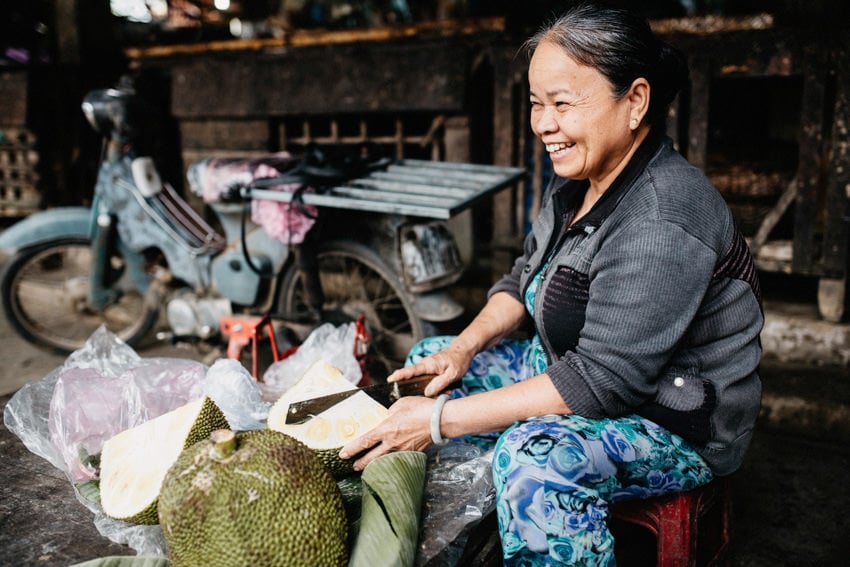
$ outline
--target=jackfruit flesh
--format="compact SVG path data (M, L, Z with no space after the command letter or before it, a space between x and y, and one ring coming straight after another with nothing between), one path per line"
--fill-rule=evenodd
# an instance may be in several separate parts
M211 440L199 443L182 452L164 480L159 501L159 519L168 548L172 567L207 567L213 565L240 567L268 566L273 567L341 567L348 563L348 522L340 489L313 451L298 441L282 433L266 429L241 432L215 431Z
M287 413L291 403L305 400L329 394L356 389L344 376L340 370L320 359L308 368L303 377L277 400L270 410L268 418L269 429L285 433L297 439L315 451L330 470L337 476L351 472L351 462L339 460L337 454L343 445L369 431L386 418L389 410L365 393L359 392L299 424L286 424Z
M104 444L101 455L100 486L100 500L104 513L112 518L138 524L157 524L157 500L164 477L183 449L209 436L212 431L228 427L227 419L211 399L205 397L186 404L172 411L115 435Z

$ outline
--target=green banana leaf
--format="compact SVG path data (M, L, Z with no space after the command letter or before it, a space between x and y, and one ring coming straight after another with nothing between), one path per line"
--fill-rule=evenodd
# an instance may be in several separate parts
M75 488L80 496L90 502L99 506L101 505L100 498L99 480L92 480L74 485Z
M362 505L358 531L352 547L349 567L409 567L414 564L417 548L421 507L425 482L426 458L424 453L410 451L390 453L376 459L365 468L361 476L362 488Z

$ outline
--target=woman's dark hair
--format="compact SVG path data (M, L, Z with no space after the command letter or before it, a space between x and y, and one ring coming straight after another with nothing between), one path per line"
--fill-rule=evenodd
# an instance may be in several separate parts
M687 61L681 51L658 39L652 31L646 19L636 11L599 2L582 1L572 5L555 20L544 26L523 44L523 48L529 59L541 43L550 42L558 46L579 63L596 69L605 76L612 85L614 97L620 98L625 95L636 78L643 77L649 82L651 93L647 121L653 123L664 120L668 107L679 91L689 83L689 74Z

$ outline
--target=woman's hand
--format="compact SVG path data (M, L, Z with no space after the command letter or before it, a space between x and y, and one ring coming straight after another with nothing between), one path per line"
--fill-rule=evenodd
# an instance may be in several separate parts
M445 405L440 420L440 432L443 437L451 439L466 435L502 431L516 421L526 420L530 417L552 414L561 415L572 413L547 374L541 374L520 382L482 393L449 400ZM377 457L393 451L404 450L420 451L431 445L430 421L435 402L432 398L420 396L401 397L390 409L388 417L373 429L345 445L339 454L341 458L357 458L354 464L355 470L360 470Z
M389 409L389 415L376 427L345 445L339 454L342 459L357 457L353 465L355 470L363 470L368 463L380 456L393 451L422 451L432 443L430 435L430 417L435 401L427 397L415 396L407 396L399 399Z
M435 375L434 379L429 383L424 392L426 397L433 397L444 391L453 383L460 380L467 370L475 353L463 345L461 341L455 339L450 345L441 351L422 359L416 364L399 369L388 376L387 382L395 382L429 374Z

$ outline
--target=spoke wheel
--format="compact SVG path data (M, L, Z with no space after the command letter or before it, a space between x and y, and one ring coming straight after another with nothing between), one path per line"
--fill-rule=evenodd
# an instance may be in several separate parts
M367 331L371 337L370 358L374 366L369 369L371 377L380 381L393 369L400 367L413 345L431 331L431 326L416 315L412 301L395 272L372 250L358 243L335 241L321 245L318 254L319 275L325 300L323 306L323 322L340 323L357 319L361 314L365 316ZM295 266L290 266L283 279L278 299L278 311L282 318L297 322L308 321L311 315L304 300L303 288Z
M47 243L25 250L10 261L2 277L2 297L5 314L15 330L29 341L67 354L81 347L94 331L102 325L130 345L135 345L150 331L157 318L157 309L148 307L142 294L125 283L127 279L123 259L118 253L111 255L107 271L109 280L114 289L120 292L118 298L100 312L90 309L87 302L91 256L89 241L85 239L66 239Z

